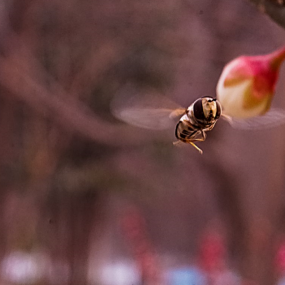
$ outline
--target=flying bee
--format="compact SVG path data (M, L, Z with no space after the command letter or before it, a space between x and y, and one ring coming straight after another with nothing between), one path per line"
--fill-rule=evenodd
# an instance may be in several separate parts
M222 108L220 103L215 98L208 96L203 97L196 100L187 108L181 107L165 97L159 96L156 94L149 94L149 96L138 96L130 98L124 98L124 96L117 96L121 100L113 101L112 110L115 117L132 125L148 129L161 130L173 127L173 119L180 117L175 128L175 135L178 140L173 144L186 143L191 145L194 147L202 154L202 150L194 142L203 142L206 138L206 132L211 131L214 127L218 119L222 116L229 120L231 119L222 113Z
M206 96L208 97L199 98L186 109L184 116L183 114L176 126L175 135L179 142L189 143L194 147L202 154L202 150L194 142L204 141L206 138L206 132L211 131L214 127L218 119L220 118L222 110L221 104L214 98Z
M206 140L206 132L211 131L214 127L216 123L221 117L231 124L231 126L237 129L248 130L271 128L279 125L285 122L285 114L284 110L272 109L264 115L248 119L238 119L232 118L223 112L222 107L219 101L213 97L207 96L197 99L187 108L181 107L165 97L150 93L148 97L143 95L131 97L119 96L112 102L111 109L115 117L132 125L144 128L156 130L163 130L173 127L173 119L181 117L176 124L175 131L175 135L178 140L174 144L184 143L192 145L202 154L204 152L194 143ZM133 93L128 90L124 93Z

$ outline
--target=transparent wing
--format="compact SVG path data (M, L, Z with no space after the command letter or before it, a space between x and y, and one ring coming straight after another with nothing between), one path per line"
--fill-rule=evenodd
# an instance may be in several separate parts
M280 126L280 125L285 124L285 110L272 108L272 109L265 114L261 116L254 117L249 119L243 119L245 120L239 119L231 118L231 120L228 120L233 128L237 129L246 130L260 130L272 128Z
M133 88L128 88L119 92L115 97L111 104L111 111L114 116L120 120L132 125L143 128L157 130L162 130L174 127L177 121L176 117L180 116L184 114L186 109L181 107L172 101L168 98L158 94L153 91L152 92L148 91L148 95L140 93L136 93Z

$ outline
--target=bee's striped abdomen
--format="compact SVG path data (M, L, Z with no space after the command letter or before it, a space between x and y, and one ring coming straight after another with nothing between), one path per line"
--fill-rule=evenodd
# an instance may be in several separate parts
M175 135L177 139L184 141L191 139L197 132L197 128L188 124L184 121L180 120L176 126Z

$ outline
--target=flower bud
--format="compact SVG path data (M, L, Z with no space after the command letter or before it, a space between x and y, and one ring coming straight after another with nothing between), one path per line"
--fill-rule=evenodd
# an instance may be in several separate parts
M285 58L285 47L268 55L256 56L242 56L235 59L228 63L224 68L218 82L216 91L217 93L217 98L220 102L226 115L237 118L249 118L264 114L269 110L274 93L281 63Z

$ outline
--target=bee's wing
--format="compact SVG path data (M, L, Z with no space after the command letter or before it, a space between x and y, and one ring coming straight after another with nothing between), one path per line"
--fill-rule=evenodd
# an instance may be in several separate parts
M171 116L172 112L177 112L177 110L165 109L143 108L136 107L132 108L128 108L120 110L113 112L114 116L123 121L129 124L139 127L149 129L158 130L162 130L170 128L174 126L174 121ZM185 113L185 109L183 109L183 113Z
M277 127L283 124L285 124L285 110L272 108L272 109L263 115L247 119L238 119L232 118L228 120L232 127L236 129L247 130L260 130L272 128Z
M148 94L147 96L140 94L134 94L133 90L124 90L125 94L118 94L112 102L111 105L111 111L114 116L120 120L132 125L143 128L157 130L162 130L174 127L175 121L174 122L175 117L183 115L187 109L181 107L166 97L157 94L153 92Z

